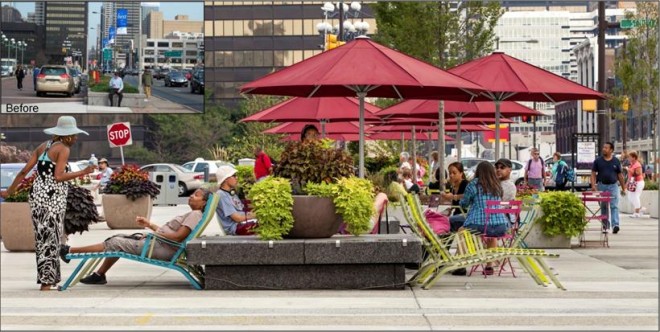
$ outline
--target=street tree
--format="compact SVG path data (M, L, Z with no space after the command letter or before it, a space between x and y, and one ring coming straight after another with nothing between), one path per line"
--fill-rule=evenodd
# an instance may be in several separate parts
M652 133L651 137L653 142L652 148L654 156L650 158L654 163L654 170L658 171L658 163L657 142L654 135L657 135L659 69L657 68L658 58L657 46L658 41L657 26L659 17L658 4L639 2L636 7L636 12L626 12L626 19L638 22L648 22L644 24L639 24L630 29L623 30L627 38L621 51L616 55L615 68L615 87L612 92L611 101L614 108L614 119L624 120L624 126L628 126L625 120L629 117L624 110L624 104L628 104L630 111L638 118L637 125L649 124ZM634 128L639 127L633 124Z
M440 1L438 2L381 2L371 5L374 10L378 27L378 31L375 39L380 42L421 60L429 62L442 68L449 68L488 54L492 52L495 40L494 28L503 12L499 2L484 2L470 1L454 2ZM458 6L452 9L452 5Z

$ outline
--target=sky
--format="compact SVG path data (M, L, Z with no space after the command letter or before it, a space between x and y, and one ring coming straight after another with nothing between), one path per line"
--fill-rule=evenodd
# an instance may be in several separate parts
M190 16L188 20L203 21L203 1L192 1L190 2L160 2L160 11L163 12L164 19L169 20L173 20L175 15L181 14ZM88 11L88 15L90 18L89 27L96 27L100 22L100 13L102 2L89 2ZM17 1L12 3L21 13L25 20L28 12L34 12L35 4L34 2L19 2ZM88 45L92 46L96 44L96 37L97 33L93 30L90 30L88 37ZM10 3L10 1L3 1L3 5ZM98 14L92 14L95 10Z

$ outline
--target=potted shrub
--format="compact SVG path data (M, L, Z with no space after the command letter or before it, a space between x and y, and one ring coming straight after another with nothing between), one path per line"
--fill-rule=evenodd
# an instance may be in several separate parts
M3 238L3 242L8 251L34 251L35 241L30 209L28 201L29 192L36 177L36 173L31 176L24 179L17 189L15 193L7 198L0 206L1 209L0 216L2 220L0 227ZM89 190L79 186L78 183L84 183L85 178L75 180L70 182L67 198L67 206L64 221L64 230L66 235L72 234L76 232L81 232L88 231L89 224L99 222L99 216L92 196Z
M131 228L138 229L142 228L135 222L136 216L142 216L148 219L150 216L152 208L152 200L156 198L160 192L158 186L150 180L147 172L141 170L135 165L123 165L120 170L113 173L109 181L103 190L102 204L105 218L108 226L112 229L122 229Z
M651 217L655 218L659 218L659 211L658 182L649 180L645 180L645 185L644 190L642 193L642 206L646 208L647 212Z
M573 193L566 191L553 191L540 193L539 207L537 216L538 220L531 230L525 241L530 248L570 248L571 238L579 236L583 232L587 225L585 222L585 208L580 198Z
M275 169L275 176L287 179L291 187L293 204L291 213L294 221L291 229L280 235L295 238L314 238L329 237L337 233L342 221L342 216L340 212L345 212L346 222L350 224L355 217L352 211L348 211L346 200L351 200L346 196L366 190L367 184L371 188L371 182L362 182L342 181L342 179L352 177L354 173L352 157L343 150L333 148L330 140L312 140L310 141L289 143L281 156L280 161ZM371 197L367 205L365 199L359 199L352 203L363 205L358 211L373 210L373 198L372 189L362 195ZM355 234L359 234L362 228L356 224L348 228ZM261 202L251 198L255 211L259 210ZM365 213L361 212L358 218L362 218ZM368 223L370 215L363 221ZM249 197L257 197L252 192ZM254 190L260 182L251 188ZM314 186L326 183L326 186ZM271 231L263 231L265 235Z
M257 235L263 240L281 240L285 234L286 236L293 226L294 222L292 211L293 209L293 201L291 185L288 179L273 177L269 177L259 182L254 184L248 194L248 198L253 202L253 210L259 221L259 225L256 229Z

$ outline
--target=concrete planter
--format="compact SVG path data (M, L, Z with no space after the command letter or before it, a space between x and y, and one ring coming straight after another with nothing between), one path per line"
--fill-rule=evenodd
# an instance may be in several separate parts
M124 93L123 96L121 106L124 107L135 107L142 108L146 106L144 100L146 96L145 94L131 93ZM93 92L89 91L87 95L87 104L91 106L110 106L110 102L108 98L108 93L102 92ZM117 96L114 96L114 106L118 105L117 104Z
M658 190L643 190L640 198L641 206L646 208L646 212L652 216L650 217L658 218ZM634 209L632 205L628 200L627 196L622 196L619 200L619 204L618 204L620 212L630 214L634 213Z
M134 201L130 200L124 195L106 194L102 196L102 201L104 216L108 227L112 229L142 229L143 227L139 226L136 221L136 216L142 216L149 219L152 211L152 200L150 196L141 197Z
M543 233L543 226L540 222L536 221L527 236L524 240L529 248L540 249L571 249L571 238L563 235L552 236L548 236ZM543 214L541 207L536 207L536 218L542 218ZM520 218L524 218L523 214Z
M29 203L25 202L4 202L0 204L0 232L5 248L10 251L35 251L35 237L31 217L31 213Z
M327 238L332 236L337 233L342 221L341 216L336 213L333 201L329 198L310 196L297 196L293 195L294 203L292 212L294 220L294 226L286 237L289 238Z

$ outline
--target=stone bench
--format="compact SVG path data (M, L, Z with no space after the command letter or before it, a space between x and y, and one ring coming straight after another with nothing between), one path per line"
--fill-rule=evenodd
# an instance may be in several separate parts
M345 235L336 235L330 238L320 239L286 239L279 241L263 241L254 236L227 236L201 237L189 242L186 249L188 262L205 266L206 275L205 289L219 290L238 289L366 289L379 288L400 289L404 288L406 281L404 264L409 263L419 263L422 258L422 242L414 236L405 234L390 234L388 235L363 235L358 237Z
M124 107L131 107L144 108L146 105L144 101L146 94L130 93L124 93L123 96L121 106ZM87 94L86 101L87 105L94 106L110 106L110 104L107 92L93 92L89 91ZM117 106L118 96L113 96L114 106Z

